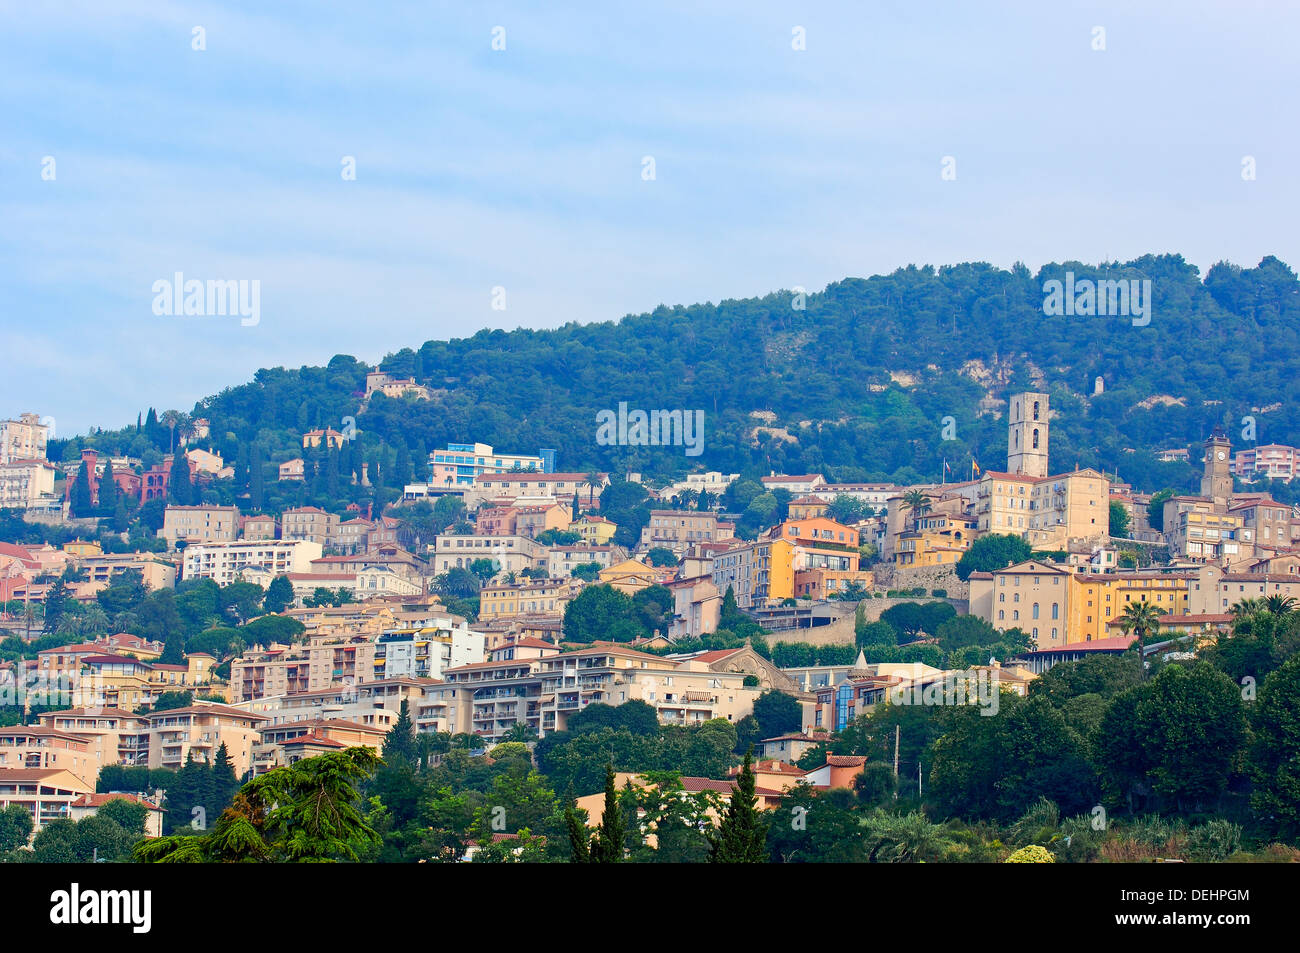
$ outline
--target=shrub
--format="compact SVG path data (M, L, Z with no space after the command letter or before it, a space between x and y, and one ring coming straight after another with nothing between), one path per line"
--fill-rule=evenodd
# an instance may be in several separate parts
M1241 826L1221 818L1215 818L1203 825L1192 829L1187 837L1187 847L1189 855L1194 861L1222 862L1239 849L1241 842Z
M1012 853L1005 863L1055 863L1055 857L1045 848L1038 845L1028 845Z

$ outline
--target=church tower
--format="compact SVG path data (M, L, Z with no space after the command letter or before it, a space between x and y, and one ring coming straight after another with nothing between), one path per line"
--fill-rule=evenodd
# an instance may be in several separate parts
M1048 474L1048 439L1049 435L1048 412L1048 395L1044 393L1028 392L1012 395L1010 401L1007 472L1045 478Z
M1204 471L1201 481L1201 496L1211 499L1217 508L1221 508L1225 511L1230 501L1233 488L1233 479L1230 472L1231 444L1224 430L1216 426L1211 436L1205 443Z

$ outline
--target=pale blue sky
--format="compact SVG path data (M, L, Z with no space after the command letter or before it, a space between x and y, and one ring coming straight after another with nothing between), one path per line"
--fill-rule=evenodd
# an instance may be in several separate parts
M906 263L1094 261L1179 252L1204 270L1222 258L1251 266L1270 253L1297 267L1297 8L1285 3L860 2L459 3L0 1L0 348L6 359L0 416L30 410L55 416L61 434L130 423L144 406L184 408L265 366L323 363L338 352L373 361L387 351L487 328L612 319L670 304L743 297L889 271ZM195 278L261 280L261 323L242 328L237 317L155 317L151 284L178 271ZM357 181L340 178L342 156L356 156ZM956 157L957 181L941 181L941 158ZM1258 180L1241 180L1244 155L1256 157ZM491 310L492 287L505 286L507 311ZM655 156L657 179L641 179L644 155ZM793 27L805 27L807 50L791 49ZM55 181L41 180L43 156L56 159ZM1105 27L1106 51L1092 50L1093 26ZM191 49L193 26L205 28L206 51ZM491 50L493 27L505 27L506 50Z

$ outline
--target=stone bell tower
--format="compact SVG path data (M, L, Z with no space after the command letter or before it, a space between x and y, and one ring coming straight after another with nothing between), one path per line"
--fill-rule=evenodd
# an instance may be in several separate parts
M1230 501L1233 488L1233 478L1230 471L1231 443L1222 428L1216 427L1209 439L1205 441L1204 471L1201 481L1201 496L1211 499L1214 503L1216 508L1225 511Z
M1044 393L1027 392L1012 395L1010 399L1007 470L1011 473L1045 478L1048 474L1048 441L1049 437L1048 408L1048 395Z

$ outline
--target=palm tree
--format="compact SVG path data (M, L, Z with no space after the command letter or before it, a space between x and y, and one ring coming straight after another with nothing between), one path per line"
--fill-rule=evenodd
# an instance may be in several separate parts
M1140 643L1153 631L1158 628L1160 612L1154 605L1146 602L1129 602L1121 616L1121 628L1126 634L1131 631L1136 635Z
M601 486L601 478L598 472L593 471L586 474L584 483L589 489L589 507L592 505L594 489Z
M1127 635L1131 630L1136 636L1137 657L1142 679L1145 680L1146 672L1144 660L1143 644L1146 636L1157 627L1160 613L1152 604L1144 602L1129 602L1121 616L1121 628Z
M169 452L174 452L175 448L177 429L184 433L189 424L189 417L178 410L166 410L160 417L160 422L169 428L171 434Z
M1296 611L1297 603L1295 598L1278 594L1267 596L1264 602L1264 609L1275 616L1284 617Z
M931 509L929 498L919 488L907 492L902 498L903 507L911 510L914 530L919 524L919 518Z

